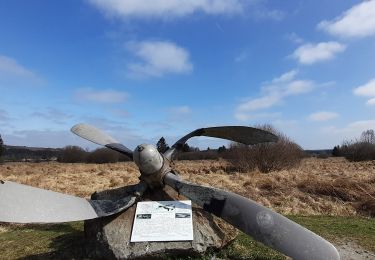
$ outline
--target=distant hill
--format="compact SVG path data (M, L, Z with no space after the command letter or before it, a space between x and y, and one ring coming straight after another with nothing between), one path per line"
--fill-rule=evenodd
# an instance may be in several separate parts
M6 161L43 161L56 160L59 155L60 154L62 149L60 148L48 148L36 147L18 146L4 145L5 149L4 156L3 154L3 159Z
M332 149L322 149L318 150L304 150L305 154L306 152L307 154L312 156L325 155L331 156L332 154Z

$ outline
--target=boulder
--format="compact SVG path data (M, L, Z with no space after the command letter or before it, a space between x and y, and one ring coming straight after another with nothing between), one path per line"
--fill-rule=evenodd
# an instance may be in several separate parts
M136 203L125 211L113 216L97 219L85 221L84 225L86 242L86 250L87 256L91 258L110 259L145 259L154 258L172 255L186 256L196 256L202 254L208 250L219 250L235 237L237 231L233 227L221 220L206 212L202 209L193 205L192 209L193 213L193 223L194 241L164 242L130 242L132 228L136 207ZM145 201L187 200L186 198L178 195L175 191L167 187L163 189L154 190L149 190L138 200ZM118 189L93 194L92 199L118 199L118 198L132 192L132 187L126 187Z

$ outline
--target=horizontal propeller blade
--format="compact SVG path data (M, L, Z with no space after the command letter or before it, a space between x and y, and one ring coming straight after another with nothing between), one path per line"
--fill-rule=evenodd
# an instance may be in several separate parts
M81 123L72 127L71 130L73 133L83 138L92 142L106 147L121 153L127 156L132 159L133 157L133 152L129 149L120 143L112 137L98 129L90 125Z
M197 136L203 136L220 138L225 139L244 144L249 145L268 142L275 142L279 139L277 136L267 131L255 128L243 126L223 126L219 127L200 128L186 135L177 141L170 149L166 151L164 155L167 159L171 159L176 150L181 150L186 141L191 138Z
M340 259L336 248L330 243L314 233L283 216L253 201L233 193L210 187L207 187L189 183L182 180L177 176L172 173L167 173L164 179L165 183L175 189L178 193L183 195L190 199L205 210L223 219L245 233L268 246L273 248L282 253L295 259L318 259L333 260Z
M138 195L134 195L122 198L116 201L106 200L87 200L83 198L73 196L20 184L8 181L0 181L0 222L27 223L54 223L78 221L112 215L117 213L133 205ZM139 183L139 190L142 194L147 186L143 183Z

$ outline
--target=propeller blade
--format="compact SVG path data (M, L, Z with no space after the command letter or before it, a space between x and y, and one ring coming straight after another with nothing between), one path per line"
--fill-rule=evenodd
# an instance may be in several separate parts
M190 199L205 210L223 219L232 225L255 239L272 248L294 259L322 259L329 260L340 259L338 252L333 245L316 234L283 216L253 201L233 193L210 187L201 186L183 181L179 177L172 173L167 173L164 179L165 184L169 185L179 193Z
M0 181L0 222L27 223L53 223L78 221L112 215L121 211L133 205L138 195L129 196L116 201L106 200L87 200L83 198L73 196L20 184L8 181ZM147 186L141 182L139 188L142 193Z
M166 151L164 155L167 159L171 159L176 150L180 150L186 142L189 139L196 136L203 136L220 138L229 140L245 144L250 145L267 142L275 142L279 139L277 136L267 131L255 128L243 126L223 126L219 127L200 128L186 135L177 141L170 149Z
M120 143L112 137L98 129L90 125L81 123L72 127L71 130L73 133L83 138L92 142L106 147L126 155L132 159L133 157L133 152L129 149Z

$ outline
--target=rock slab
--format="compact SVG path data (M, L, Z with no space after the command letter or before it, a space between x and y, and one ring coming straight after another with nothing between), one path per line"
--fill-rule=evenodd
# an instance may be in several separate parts
M194 241L162 242L130 242L132 228L136 207L136 203L131 207L123 212L113 216L97 219L85 221L86 252L88 257L92 258L119 259L148 259L171 255L188 256L195 256L203 253L210 249L217 250L223 247L236 236L236 231L234 228L201 209L193 206L193 225ZM171 189L166 188L162 190L147 191L140 199L144 201L151 200L159 201L172 200L184 200L184 197L180 197ZM113 192L107 191L95 194L95 198L99 199L108 198L119 195L123 196L127 192L121 189L121 193L117 190Z

